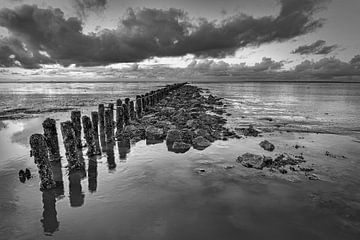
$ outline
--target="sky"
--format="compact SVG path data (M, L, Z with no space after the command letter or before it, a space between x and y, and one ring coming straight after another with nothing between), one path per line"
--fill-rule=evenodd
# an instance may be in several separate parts
M103 76L126 77L150 77L165 78L169 76L189 77L210 76L229 76L241 79L337 79L360 80L360 26L360 0L175 0L6 0L0 0L0 77L19 74L26 76L77 75L85 72L94 77Z

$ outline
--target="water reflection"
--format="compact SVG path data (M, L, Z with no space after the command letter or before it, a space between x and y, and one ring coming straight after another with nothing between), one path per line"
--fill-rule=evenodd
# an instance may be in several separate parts
M91 193L96 192L97 188L97 174L98 176L97 167L97 159L94 155L93 157L89 158L88 169L88 189Z
M43 218L40 220L42 223L43 228L45 235L52 235L54 232L59 230L59 221L57 220L56 201L56 197L57 193L56 189L52 189L52 190L43 191L42 193L43 211L43 215L42 213Z
M129 138L124 138L117 141L117 143L118 151L120 160L126 160L128 152L129 154L130 152L131 146Z
M112 142L108 142L106 146L107 161L109 170L115 170L116 166L115 159L114 149L115 143L111 141Z
M58 198L62 198L64 195L64 186L63 179L62 166L60 161L52 161L50 162L53 174L54 180L56 184L55 193L55 197Z
M69 193L70 203L71 207L79 207L83 205L84 203L85 194L82 192L81 179L83 178L84 174L85 171L79 170L75 171L73 171L69 173Z

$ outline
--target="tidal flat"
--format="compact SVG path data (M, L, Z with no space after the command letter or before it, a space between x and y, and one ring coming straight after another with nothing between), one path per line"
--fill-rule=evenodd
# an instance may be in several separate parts
M84 147L85 173L69 173L60 131L60 122L70 119L70 110L79 109L84 116L97 109L97 104L111 102L162 87L162 83L103 83L100 87L95 83L73 83L64 88L63 83L53 84L44 87L33 83L30 87L17 83L1 85L2 117L0 135L1 148L0 193L0 233L7 239L32 239L45 238L49 235L56 239L119 239L262 239L267 238L290 239L357 239L360 235L360 195L358 190L360 165L360 126L357 120L360 116L360 84L272 83L220 83L212 84L192 83L203 89L202 95L207 99L211 95L222 98L224 112L210 113L226 119L225 127L234 132L240 138L214 139L210 146L199 150L192 147L183 154L170 151L165 141L153 145L145 140L134 141L129 145L114 144L113 148L99 156L88 158ZM29 137L35 133L42 133L42 122L49 117L56 120L60 144L61 164L53 166L54 175L63 183L63 190L55 192L40 192L36 166L29 154ZM275 158L280 155L302 156L304 163L284 166L285 173L271 167L259 169L246 167L236 159L246 153ZM31 169L32 177L23 183L19 182L18 171L26 168ZM266 139L276 147L273 151L267 151L258 144ZM258 136L244 136L244 129L248 129L250 124L259 132ZM300 167L313 170L301 172ZM57 110L43 112L42 109L53 109ZM109 156L115 164L109 165Z

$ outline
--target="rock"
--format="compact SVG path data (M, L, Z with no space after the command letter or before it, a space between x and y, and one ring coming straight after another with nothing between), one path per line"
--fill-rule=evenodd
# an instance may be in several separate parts
M190 130L188 129L182 129L181 132L181 137L182 141L186 143L191 144L195 134Z
M211 142L210 142L205 138L201 136L199 136L194 139L193 139L192 143L194 148L198 150L202 150L210 146L211 144Z
M20 170L18 174L20 182L24 183L26 180L25 172L22 170Z
M204 169L200 168L196 168L194 171L199 174L201 173L205 173L207 171Z
M162 140L164 136L164 132L163 129L152 126L148 126L145 131L145 135L146 139L151 140Z
M188 151L191 147L191 145L183 142L174 142L172 146L172 151L176 153L184 153Z
M251 168L262 169L267 166L270 166L272 163L272 158L254 154L249 153L245 153L237 158L237 162L241 163L244 166L248 168Z
M31 177L31 173L29 169L27 167L25 170L25 177L29 180Z
M182 135L180 130L174 129L175 130L170 130L167 132L166 141L167 144L171 144L172 146L172 143L177 142L182 142L182 140L181 135Z
M287 170L283 168L279 168L279 172L283 174L286 174L287 172Z
M244 129L243 132L244 135L247 136L251 136L256 137L258 136L260 132L254 129L252 125L251 125L247 128L249 129Z
M308 174L304 175L307 176L309 180L320 180L320 178L315 174Z
M232 165L228 165L224 166L224 169L228 170L231 169L232 169L236 166Z
M275 146L273 144L266 140L262 141L259 145L265 150L269 151L273 151L275 148Z
M305 172L310 172L314 170L313 168L309 167L303 167L299 166L299 170Z

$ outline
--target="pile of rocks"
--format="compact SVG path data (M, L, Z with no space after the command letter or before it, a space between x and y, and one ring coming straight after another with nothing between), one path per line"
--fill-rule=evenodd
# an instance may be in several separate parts
M180 153L186 152L192 147L199 150L203 150L209 146L216 140L225 140L229 138L240 138L237 134L224 127L226 120L220 115L225 112L225 107L221 99L211 95L207 97L201 95L202 90L195 86L185 85L171 93L155 105L149 107L147 114L138 119L131 121L129 125L125 126L124 130L115 137L118 139L129 138L134 142L146 139L149 144L161 142L165 140L169 151Z

